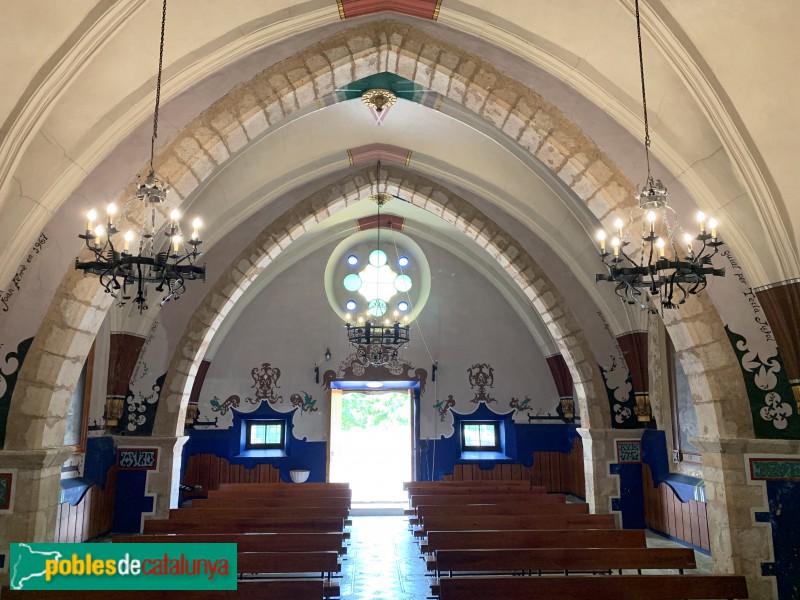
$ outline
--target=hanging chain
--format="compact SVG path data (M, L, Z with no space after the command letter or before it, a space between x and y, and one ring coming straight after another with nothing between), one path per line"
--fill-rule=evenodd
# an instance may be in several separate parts
M648 117L646 98L645 79L641 32L639 4L639 0L634 0L637 31L637 37L639 57L642 94L643 113L644 119L645 135L644 142L647 166L647 179L649 184L652 178L651 173L649 151L651 142L650 141Z
M157 131L159 115L160 97L161 84L164 47L167 0L163 0L161 28L161 33L159 51L159 58L156 88L156 95L154 115L153 126L153 132L151 140L151 146L150 169L152 173L153 169L154 152L154 148L157 137Z

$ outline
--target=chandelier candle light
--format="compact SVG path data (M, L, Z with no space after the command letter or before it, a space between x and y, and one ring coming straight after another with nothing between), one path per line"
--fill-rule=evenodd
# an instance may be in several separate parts
M399 311L394 311L394 322L388 318L380 319L385 313L385 303L378 298L370 302L364 315L358 315L354 320L351 314L346 314L346 330L349 343L355 347L359 358L372 365L377 366L396 361L400 349L410 341L408 316L405 316L402 323L399 319ZM377 249L370 254L370 263L374 261L380 263L373 266L379 267L385 262L386 256L380 249L380 208L393 198L389 193L377 191L368 198L377 204L377 224L378 232ZM380 182L380 160L377 164L376 189Z
M608 281L616 284L615 292L625 302L647 308L647 299L658 297L662 308L673 309L684 303L689 294L697 294L707 287L707 276L725 276L725 268L713 268L712 260L723 243L717 236L718 222L699 211L697 216L700 232L696 237L685 231L680 240L674 239L681 228L677 221L675 212L667 203L668 191L660 180L654 180L651 174L649 153L650 143L640 23L639 0L635 0L635 8L645 134L644 145L647 168L647 182L635 197L636 205L631 211L628 226L618 217L614 224L615 231L610 240L611 250L607 248L608 234L603 229L597 232L601 259L608 273L596 274L596 281ZM641 224L641 246L625 249L633 243L626 240L637 222Z
M118 207L112 203L107 206L107 225L94 225L98 213L92 208L87 215L86 233L77 236L85 240L86 246L94 255L91 261L76 260L75 268L98 276L105 291L118 300L118 305L125 305L132 297L141 313L148 309L147 298L147 284L157 284L156 290L163 295L161 305L172 299L178 299L185 291L186 280L206 280L206 267L194 264L199 255L201 219L195 218L192 223L192 236L186 240L180 228L180 211L172 209L168 225L164 227L165 243L156 244L156 207L166 202L168 186L155 175L153 164L155 142L157 138L167 1L163 1L158 69L149 174L137 187L136 195L126 203L126 209L135 199L150 207L150 214L145 216L139 227L137 253L131 253L131 245L137 237L132 228L123 235L124 244L121 250L114 243L114 238L119 232L114 221Z

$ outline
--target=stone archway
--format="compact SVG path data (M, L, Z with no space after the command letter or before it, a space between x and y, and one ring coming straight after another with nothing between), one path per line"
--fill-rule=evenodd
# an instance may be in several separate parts
M628 179L575 124L536 94L483 61L406 24L389 21L377 21L357 26L323 41L270 68L230 92L192 121L156 159L159 174L172 180L180 197L186 198L221 165L252 140L299 109L310 107L345 84L377 72L390 71L416 82L486 119L555 173L602 223L609 226L615 211L631 206L634 188ZM63 280L23 365L12 401L8 424L15 433L6 441L6 449L60 448L58 416L65 412L68 399L62 391L74 384L90 344L109 305L95 282L81 281L71 272ZM700 422L710 437L752 437L749 409L740 371L713 305L706 297L666 323L672 335L687 342L678 346L683 364L696 361L699 366L689 375ZM231 293L215 297L216 304L204 304L195 316L207 331L215 330L221 310L238 298L238 281L256 276L285 245L336 207L313 206L305 221L282 220L262 258L238 265L218 283ZM573 377L584 385L583 396L595 395L588 382L593 379L573 329L557 299L534 268L525 292L545 317L564 356L572 356ZM193 340L194 350L174 358L170 370L177 386L169 386L167 398L183 398L184 384L195 375L194 358L208 341L203 337ZM485 248L500 247L489 243L503 232L473 223L463 230ZM521 275L514 246L510 254L498 251L498 259L516 281ZM727 477L719 508L725 513L739 483ZM458 213L442 204L441 215L459 225ZM727 570L733 565L729 554L717 563ZM720 531L729 530L730 518L720 518ZM711 457L708 469L716 468Z

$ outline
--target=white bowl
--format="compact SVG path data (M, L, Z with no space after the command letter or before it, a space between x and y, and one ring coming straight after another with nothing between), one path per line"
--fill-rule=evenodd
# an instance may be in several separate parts
M306 481L310 475L310 470L295 469L297 470L290 470L289 474L291 479L295 483L302 483Z

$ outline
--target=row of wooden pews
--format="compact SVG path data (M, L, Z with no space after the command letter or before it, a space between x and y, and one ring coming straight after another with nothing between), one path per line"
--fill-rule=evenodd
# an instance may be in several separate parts
M694 552L687 548L647 548L644 530L616 530L613 515L592 515L585 503L567 503L563 494L548 494L544 489L525 482L472 481L468 482L411 482L404 484L409 496L409 519L415 537L419 538L428 569L433 575L432 594L443 600L471 600L494 597L510 600L536 597L563 598L572 600L631 599L665 600L676 599L743 599L749 596L744 577L734 576L684 574L684 570L696 568ZM678 570L678 575L642 575L642 570ZM635 576L622 571L636 571Z
M348 484L322 483L286 484L228 483L210 491L207 499L194 499L190 508L171 509L168 519L146 521L143 534L130 536L114 536L113 542L160 543L236 543L239 587L246 596L232 595L219 597L266 598L278 600L337 598L341 593L335 578L341 570L341 556L346 553L345 541L348 537L349 513L352 494Z

